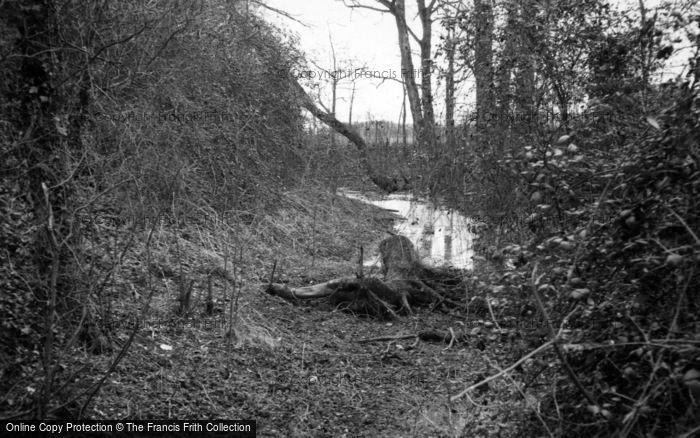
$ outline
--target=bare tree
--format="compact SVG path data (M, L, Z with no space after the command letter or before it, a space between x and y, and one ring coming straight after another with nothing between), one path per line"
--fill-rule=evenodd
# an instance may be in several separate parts
M493 23L494 19L493 10L490 0L474 0L475 39L474 54L474 73L476 84L476 107L477 117L476 124L479 146L486 147L488 129L494 110L493 75Z
M329 32L329 41L331 52L332 69L331 80L331 90L332 94L331 101L331 114L336 117L337 94L337 90L338 84L341 78L338 69L338 64L334 45L332 37ZM336 143L335 132L331 132L331 143L330 147L335 150Z
M500 38L503 42L501 47L498 65L495 72L495 95L497 107L497 117L498 123L505 129L500 132L504 135L510 128L510 117L512 98L512 79L516 56L517 33L516 29L518 21L518 11L516 2L506 2L505 6L506 10L506 21Z
M406 0L375 0L376 5L363 3L359 0L344 0L345 4L352 8L362 8L390 14L394 17L398 36L398 43L402 65L402 73L404 85L413 119L414 129L419 146L432 149L436 140L432 88L432 27L433 15L436 9L437 0L432 0L428 3L424 0L415 0L423 33L419 38L408 24L406 16ZM420 48L421 69L417 71L414 66L410 38L415 40ZM420 91L416 78L420 74Z
M319 107L296 80L291 79L290 84L294 91L301 106L308 111L315 117L332 129L345 137L356 146L360 154L360 161L367 174L375 185L381 189L389 192L393 192L402 189L402 185L398 180L379 173L369 160L368 153L368 147L363 137L352 128L341 122L333 115Z
M520 134L527 134L530 130L535 107L535 73L534 40L536 32L535 15L535 1L531 0L527 0L519 3L520 9L520 44L518 48L517 68L515 98L516 112L516 128Z
M438 6L440 13L440 20L444 29L443 42L439 50L444 53L446 65L441 71L441 75L445 80L445 138L447 150L453 151L456 145L455 124L454 116L455 112L455 96L457 83L465 79L463 75L466 66L455 61L462 41L468 39L462 28L458 24L462 18L467 14L464 2L452 0L440 0Z
M454 118L455 96L455 27L453 22L449 22L447 28L447 32L445 44L445 52L447 63L447 70L445 73L445 132L447 149L451 151L455 149L455 125Z

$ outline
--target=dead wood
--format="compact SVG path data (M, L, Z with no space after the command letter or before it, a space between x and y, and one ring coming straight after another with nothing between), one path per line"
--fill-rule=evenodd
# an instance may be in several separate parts
M382 272L387 279L408 279L416 277L422 267L415 249L412 243L407 237L399 235L392 235L381 242L379 246L379 250L382 262Z
M306 287L290 287L286 284L268 283L265 292L291 301L306 299L328 297L330 303L337 308L359 315L367 315L387 319L395 318L399 313L412 314L412 306L424 307L448 304L453 307L467 308L464 305L449 299L422 279L428 271L432 282L439 276L437 272L421 265L414 247L408 239L402 236L391 236L380 243L379 247L383 266L384 280L373 277L343 277Z
M290 300L315 298L319 298L329 296L339 289L352 288L358 279L354 277L344 277L310 286L291 288L287 284L273 283L269 283L266 290L269 294L278 296Z
M332 129L345 137L357 147L361 164L374 184L381 189L389 193L394 192L408 188L408 183L405 177L391 177L380 174L370 161L368 155L368 147L362 136L353 128L339 121L332 113L322 110L306 92L303 88L297 81L292 79L291 84L294 89L299 100L300 105L307 110L315 117Z
M462 333L456 333L449 331L429 330L425 330L417 333L403 335L387 336L381 336L356 340L357 343L366 343L388 341L393 341L406 339L417 338L424 342L443 343L448 344L452 342L461 342L466 340L466 335Z
M375 316L384 319L389 319L397 317L397 312L411 312L410 305L404 292L390 287L382 281L373 277L358 278L354 277L344 277L311 286L293 288L285 284L273 283L267 285L266 291L272 295L279 296L288 300L292 300L329 297L329 301L332 305L355 314Z

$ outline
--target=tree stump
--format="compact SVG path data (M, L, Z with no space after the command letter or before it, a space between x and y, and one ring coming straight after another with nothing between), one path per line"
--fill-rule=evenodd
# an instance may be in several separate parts
M379 248L384 280L372 277L357 278L353 277L344 277L311 286L291 288L284 284L269 283L265 292L293 301L301 299L328 297L330 303L339 308L355 314L372 316L384 319L396 317L398 313L412 313L411 306L424 306L449 301L422 280L424 273L429 272L433 275L438 275L420 264L416 250L409 239L403 236L394 235L380 242Z

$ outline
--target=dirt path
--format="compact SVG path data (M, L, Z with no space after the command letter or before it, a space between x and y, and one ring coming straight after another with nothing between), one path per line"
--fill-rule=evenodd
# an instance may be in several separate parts
M150 330L151 335L138 338L120 372L104 388L95 408L113 419L137 414L145 418L203 418L228 418L257 419L259 436L464 436L466 426L472 433L479 430L479 410L467 402L449 403L447 398L479 378L487 367L480 351L467 344L449 346L436 343L416 342L412 339L359 343L360 339L407 334L430 329L461 328L464 321L454 316L422 310L418 314L389 323L360 318L334 310L323 300L293 305L252 288L245 291L237 339L227 339L214 318L194 320L200 324L178 328L168 325ZM493 422L486 418L486 428L493 432Z
M203 299L207 281L197 280L191 315L187 318L174 317L178 276L153 276L137 290L154 290L146 326L138 333L128 353L96 397L90 415L95 418L190 419L256 419L259 436L290 437L315 436L468 437L514 436L518 433L510 426L527 413L512 383L500 379L472 396L451 404L448 398L493 371L488 361L503 367L512 362L511 339L495 332L486 319L459 313L451 314L420 309L412 316L403 316L391 322L362 318L333 309L325 298L293 304L265 293L262 288L270 272L264 257L243 267L248 276L244 279L232 337L227 335L229 325L222 321L231 301L221 300L224 280L216 278L213 285L217 298L215 315L203 316ZM222 263L211 238L201 239L206 244L181 240L175 246L172 234L154 236L153 257L175 274L179 272L173 254L176 249L188 258L180 261L193 270ZM356 265L350 258L317 257L315 268L309 268L309 260L286 259L282 280L296 287L354 273ZM465 340L451 345L407 339L392 341L357 342L368 338L405 335L429 330L444 331L451 329L468 334ZM74 367L89 363L85 387L98 380L114 356L76 356ZM131 319L139 303L123 293L114 297L114 321ZM117 345L129 338L128 326L116 328ZM135 281L128 272L143 272L134 265L119 282ZM342 240L337 248L351 245Z

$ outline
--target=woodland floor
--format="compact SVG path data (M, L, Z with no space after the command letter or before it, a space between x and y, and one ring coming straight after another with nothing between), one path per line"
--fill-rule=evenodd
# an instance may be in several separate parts
M153 290L146 326L139 330L127 354L103 386L86 415L98 419L217 419L257 419L258 436L431 436L508 437L523 434L514 427L538 405L535 399L521 397L511 379L499 379L452 404L448 397L478 381L517 360L523 352L522 341L514 341L513 330L496 331L489 318L424 309L390 322L359 317L333 309L325 298L293 304L262 292L270 267L270 260L260 258L245 266L233 336L226 336L227 326L222 322L228 299L217 299L215 315L203 316L203 288L196 286L190 318L174 317L177 275L155 275L153 268L148 279L134 277L144 259L125 262L114 281L137 286L112 288L113 312L115 323L139 312L147 289ZM308 259L287 259L280 279L294 285L304 285L354 273L357 261L330 256L315 258L311 269ZM443 331L451 329L471 334L466 341L451 345L403 339L394 341L357 342L367 338L410 334L432 329ZM89 363L82 386L98 380L117 352L101 355L76 355L69 360L68 369ZM191 268L205 258L216 258L216 248L208 247L209 238L200 232L197 238L179 239L178 244L191 258L185 265ZM153 259L159 261L161 274L165 268L177 273L178 267L167 254L172 255L174 236L163 230L154 232ZM116 345L124 345L131 331L124 323L113 330ZM364 230L375 242L387 223L374 222ZM215 290L224 288L222 281L215 280ZM352 207L370 209L368 215L380 214L371 207ZM357 243L338 241L339 246Z

